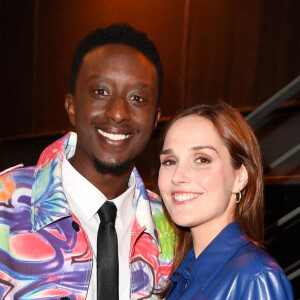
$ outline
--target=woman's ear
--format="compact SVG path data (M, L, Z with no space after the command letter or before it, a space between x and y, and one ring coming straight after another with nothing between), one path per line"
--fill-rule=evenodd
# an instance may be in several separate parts
M248 172L245 166L242 164L240 168L237 172L237 175L235 185L233 191L233 193L238 193L244 189L248 182Z

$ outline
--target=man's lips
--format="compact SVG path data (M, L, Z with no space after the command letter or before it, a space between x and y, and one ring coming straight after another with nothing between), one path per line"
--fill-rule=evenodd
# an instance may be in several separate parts
M131 136L133 135L131 134L109 133L104 131L100 129L97 129L98 133L107 138L114 141L118 141L127 139Z
M201 195L200 193L184 192L174 192L173 194L172 192L172 197L175 201L180 202L188 202L200 196Z

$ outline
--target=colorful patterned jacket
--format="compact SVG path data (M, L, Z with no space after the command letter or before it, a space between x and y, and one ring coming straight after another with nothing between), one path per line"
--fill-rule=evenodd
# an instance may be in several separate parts
M90 279L92 264L92 250L86 234L76 216L71 212L62 187L61 168L64 154L76 147L77 137L75 133L69 133L45 149L42 153L36 167L20 168L2 173L0 177L0 299L85 299ZM153 288L158 288L163 286L170 272L175 236L169 224L164 217L161 208L161 202L157 195L145 189L143 182L136 169L133 169L136 181L135 196L137 200L136 218L132 230L129 262L131 275L131 284L130 299L157 299L151 292Z

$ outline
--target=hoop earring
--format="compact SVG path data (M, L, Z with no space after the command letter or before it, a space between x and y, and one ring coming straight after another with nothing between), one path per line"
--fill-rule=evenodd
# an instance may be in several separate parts
M235 201L237 204L240 203L241 199L242 199L242 195L241 191L238 193L236 193L236 197Z

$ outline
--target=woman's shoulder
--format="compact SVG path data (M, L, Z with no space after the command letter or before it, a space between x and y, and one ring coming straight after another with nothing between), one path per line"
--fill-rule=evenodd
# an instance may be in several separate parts
M276 260L265 251L250 242L244 245L233 257L232 263L243 270L248 271L248 277L250 272L254 276L262 272L269 272L284 273L282 269Z
M237 252L234 259L232 260L231 269L237 269L240 277L245 279L251 285L260 285L268 282L267 286L273 285L278 287L279 282L281 285L282 283L286 286L290 286L290 283L283 270L276 260L264 250L251 243L248 243Z
M274 258L273 258L265 251L251 243L247 243L229 260L223 272L228 274L229 278L231 275L231 281L236 283L239 287L239 294L244 296L240 299L267 299L265 300L274 299L293 299L293 291L290 283L283 270Z

